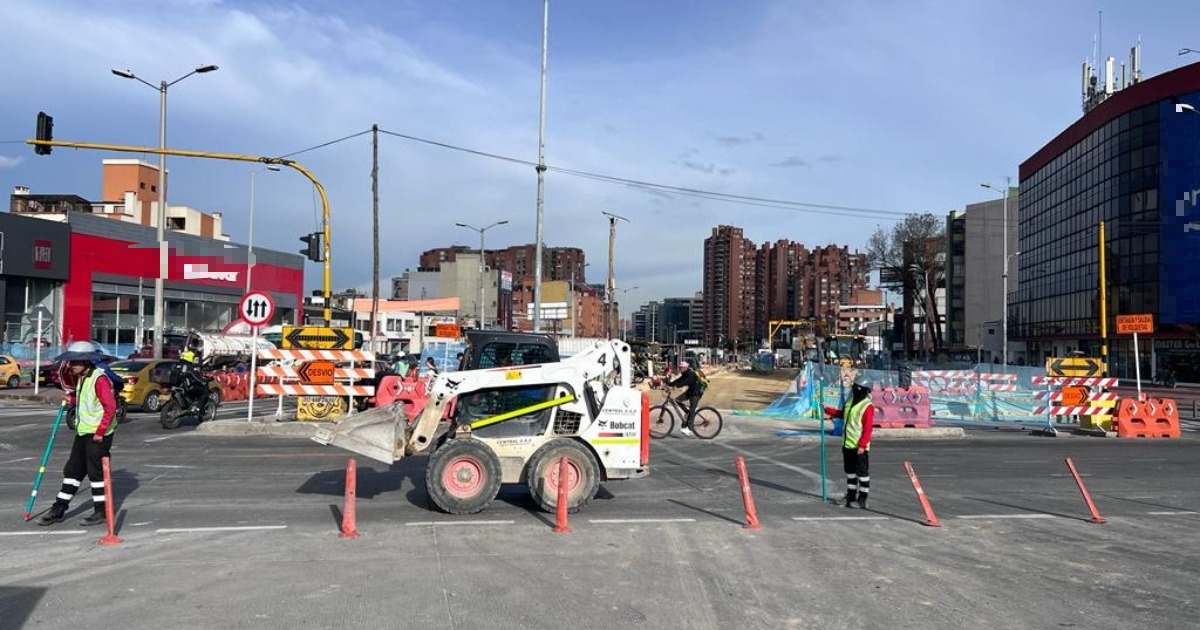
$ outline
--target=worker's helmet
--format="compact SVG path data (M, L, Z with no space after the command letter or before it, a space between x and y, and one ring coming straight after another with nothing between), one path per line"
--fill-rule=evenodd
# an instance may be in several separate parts
M871 389L870 385L862 382L855 382L852 386L851 390L852 396L856 399L860 400L870 395Z
M686 370L690 368L690 364L688 361L684 360L685 361L680 361L678 365L680 370Z

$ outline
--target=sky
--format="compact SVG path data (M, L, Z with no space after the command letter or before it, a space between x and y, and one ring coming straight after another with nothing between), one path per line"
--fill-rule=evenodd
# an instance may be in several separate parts
M984 0L606 0L550 0L545 142L544 243L585 250L588 282L606 281L609 211L629 219L616 225L615 275L624 313L649 300L691 295L700 290L704 240L717 225L737 225L756 243L787 239L813 246L835 244L862 251L870 233L912 212L946 213L991 198L980 182L1001 186L1023 161L1080 116L1079 65L1094 54L1098 12L1103 11L1102 53L1123 62L1140 36L1145 77L1200 60L1200 54L1178 56L1180 47L1200 48L1200 3L1172 0L1106 6L1076 1ZM269 156L288 154L381 126L381 130L518 160L497 159L389 135L379 136L381 293L427 249L452 245L478 246L478 233L454 225L510 222L486 231L488 249L535 242L540 73L543 2L536 0L276 0L2 0L6 34L0 40L0 191L20 186L99 200L102 158L139 156L59 149L39 157L22 141L32 136L38 110L55 116L55 139L155 146L159 138L157 90L110 74L112 68L129 69L152 84L182 76L200 64L218 64L218 71L188 78L168 90L168 147ZM323 182L331 201L333 289L369 288L371 280L371 140L368 134L294 156ZM225 214L225 230L237 243L246 241L252 164L169 157L169 203ZM255 245L292 253L303 246L298 237L319 227L320 213L311 184L287 170L255 175ZM787 201L783 204L739 203L583 177L554 168L714 193ZM307 263L306 285L320 288L320 264Z

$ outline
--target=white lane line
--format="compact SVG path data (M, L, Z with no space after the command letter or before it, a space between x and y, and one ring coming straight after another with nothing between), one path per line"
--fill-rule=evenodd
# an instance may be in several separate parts
M1049 514L980 514L976 515L959 515L954 518L962 519L1050 519L1059 518L1058 516Z
M888 517L880 516L850 516L834 517L792 517L792 520L799 521L849 521L888 520Z
M1175 516L1192 515L1196 515L1200 514L1200 512L1192 511L1152 511L1147 513L1148 515L1163 516Z
M0 465L15 463L26 461L30 461L36 459L33 457L26 457L22 458L0 462Z
M628 518L626 519L589 519L588 522L592 524L627 524L650 523L669 523L696 522L695 518Z
M0 532L0 536L34 536L57 535L79 535L89 533L86 531L77 531L63 530L61 531L41 531L19 532Z
M473 521L435 521L413 522L406 522L405 527L428 526L459 525L510 525L515 523L515 521L509 520L477 520Z
M193 466L175 465L146 465L145 468L152 468L175 469L193 469L198 467Z
M183 533L206 532L245 531L278 530L287 528L287 525L271 525L269 526L237 526L215 527L179 528L163 528L155 530L155 533Z
M175 435L171 435L154 438L143 440L144 443L151 443L176 438L186 434L177 434Z

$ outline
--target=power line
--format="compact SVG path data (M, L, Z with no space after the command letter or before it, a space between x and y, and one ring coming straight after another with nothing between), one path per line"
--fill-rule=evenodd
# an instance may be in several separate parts
M308 152L326 147L370 133L372 129L368 129L363 131L356 133L334 140L326 142L304 149L285 154L277 157L286 158L302 154Z
M899 219L909 214L902 212L814 203L741 195L676 186L552 166L548 166L547 170L577 177L649 190L726 202L763 207L796 210L820 214L830 214L860 218ZM528 160L477 150L449 143L436 141L381 129L381 133L399 138L446 149L536 168L536 163Z

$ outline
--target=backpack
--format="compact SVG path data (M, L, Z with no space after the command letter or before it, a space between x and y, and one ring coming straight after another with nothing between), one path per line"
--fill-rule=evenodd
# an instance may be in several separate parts
M96 366L103 370L104 375L111 381L114 397L120 394L126 384L124 379L111 370L107 364L99 364Z
M702 370L696 367L694 370L698 380L698 389L699 393L703 394L706 390L709 385L709 382L706 376Z

